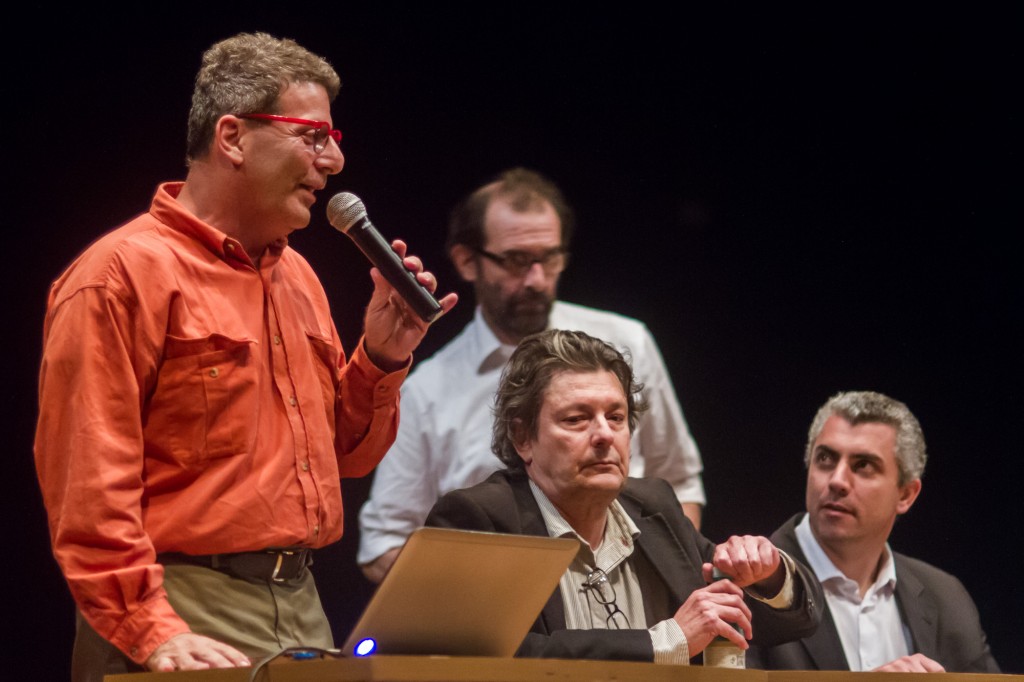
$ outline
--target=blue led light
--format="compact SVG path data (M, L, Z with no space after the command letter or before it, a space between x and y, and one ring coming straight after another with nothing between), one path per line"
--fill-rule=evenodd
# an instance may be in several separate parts
M376 650L377 645L376 641L371 638L366 638L357 643L354 649L354 654L357 656L366 656L372 653Z

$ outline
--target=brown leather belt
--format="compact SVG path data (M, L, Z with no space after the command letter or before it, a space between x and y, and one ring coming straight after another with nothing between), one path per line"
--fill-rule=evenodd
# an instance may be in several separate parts
M208 555L191 555L183 553L161 553L157 555L157 562L163 564L180 564L197 565L221 571L245 580L283 582L300 577L308 566L312 564L312 549L296 547L294 548L275 548L258 551Z

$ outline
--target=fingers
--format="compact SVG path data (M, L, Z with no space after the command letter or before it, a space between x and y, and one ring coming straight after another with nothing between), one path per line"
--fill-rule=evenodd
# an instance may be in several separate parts
M739 630L734 626L725 621L720 619L716 625L716 630L715 635L723 637L745 651L749 646L748 640L751 636L751 628L749 620L744 624L741 620L735 624L741 628Z
M198 670L216 668L245 667L251 665L250 659L233 647L204 636L191 633L181 633L156 648L147 661L147 666L151 671L164 672L180 670Z
M693 592L687 599L674 616L689 643L691 655L703 650L715 636L724 637L743 649L748 647L746 640L752 636L751 621L752 614L743 600L742 591L729 580L721 580Z
M407 244L403 240L397 239L392 241L391 245L393 250L395 251L400 258L404 258L406 254L407 250Z
M426 289L432 293L436 290L438 283L438 279L431 272L424 270L424 266L422 261L418 256L412 255L407 255L407 244L399 238L391 242L392 248L402 260L404 266L416 276L418 282L423 285Z
M218 665L212 667L246 667L250 666L252 662L250 658L236 649L226 644L214 640L210 640L212 651L216 653L214 660L221 661L226 661L228 665L224 666Z
M454 292L448 294L438 301L442 308L442 315L454 308L458 301L458 295Z
M761 536L732 536L724 543L717 546L713 558L714 566L727 575L740 587L745 587L764 580L774 575L779 568L781 559L778 550L768 539Z
M915 657L919 657L919 662L926 673L927 672L936 672L941 673L946 671L944 667L936 661L920 654L915 654Z
M702 565L702 570L705 580L709 583L708 588L714 588L713 592L726 592L737 595L741 598L745 595L742 590L732 579L716 579L713 572L715 567L710 563L706 563Z
M436 290L438 282L435 276L430 271L423 271L416 274L417 281L432 293ZM407 262L412 259L406 259Z
M179 657L176 670L198 670L218 668L247 667L251 665L250 659L239 652L232 649L230 654L212 650L197 652Z
M917 653L909 656L904 656L880 667L873 672L905 672L914 673L945 672L944 666L922 654Z
M415 274L420 273L423 269L423 264L421 259L414 255L407 255L407 244L401 240L397 239L391 242L392 248L401 259L406 268Z
M402 259L404 266L415 275L418 282L431 293L435 293L439 283L437 278L432 272L425 270L422 260L416 255L407 255L407 246L401 239L392 241L392 248ZM442 315L450 310L457 304L458 296L454 293L450 293L438 301L442 308ZM390 289L390 285L382 276L372 276L376 286L384 285Z
M704 589L710 597L706 604L715 606L718 617L716 634L725 636L738 644L744 644L744 638L749 639L752 635L751 621L752 613L743 598L745 593L731 581L724 580L713 583ZM735 626L739 626L741 632L737 631Z
M429 327L429 323L423 320L392 286L377 268L371 268L370 273L375 287L364 317L364 346L372 362L384 371L394 371L406 366L413 351L419 346ZM418 257L407 255L406 244L400 240L394 240L391 247L402 258L404 266L416 276L418 282L433 294L439 283L433 273L423 270L423 263ZM456 305L459 296L451 292L439 300L442 316Z

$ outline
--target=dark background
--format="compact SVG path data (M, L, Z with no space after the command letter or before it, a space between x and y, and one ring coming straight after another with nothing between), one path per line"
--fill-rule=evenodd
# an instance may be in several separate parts
M472 316L469 291L460 286L441 248L448 210L460 196L510 165L531 166L556 180L578 212L579 231L560 291L564 299L617 311L645 320L660 344L705 463L706 535L719 542L734 532L768 533L803 505L802 448L816 408L838 390L873 389L906 401L923 424L931 456L920 500L895 529L892 545L960 576L976 601L993 650L1005 671L1023 673L1019 478L1021 295L1019 232L1019 16L1011 9L901 11L836 8L787 14L738 8L664 13L637 4L606 11L522 5L416 8L379 2L374 8L278 4L267 9L151 8L142 13L82 8L13 20L7 30L32 49L5 44L7 101L3 118L15 210L7 212L10 252L4 274L13 327L3 337L9 473L4 498L13 532L6 565L16 644L39 652L39 679L66 679L73 624L73 603L52 557L31 455L41 328L47 285L78 252L101 233L146 209L158 181L184 178L184 142L191 85L203 49L240 30L262 30L296 39L334 64L345 83L333 111L347 161L318 202L311 225L291 240L320 273L348 349L355 343L370 288L366 262L351 243L329 227L322 209L336 190L358 193L383 233L406 239L440 277L442 290L458 288L465 301L434 327L416 357L426 357L453 336ZM354 565L358 511L370 484L345 481L347 532L342 542L319 553L315 572L340 641L372 591Z

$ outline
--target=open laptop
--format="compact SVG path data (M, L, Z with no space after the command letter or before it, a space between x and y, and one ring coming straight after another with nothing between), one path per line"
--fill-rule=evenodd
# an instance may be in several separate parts
M573 539L529 536L423 527L412 533L341 649L343 655L450 655L512 657L554 590L578 550L579 542Z

